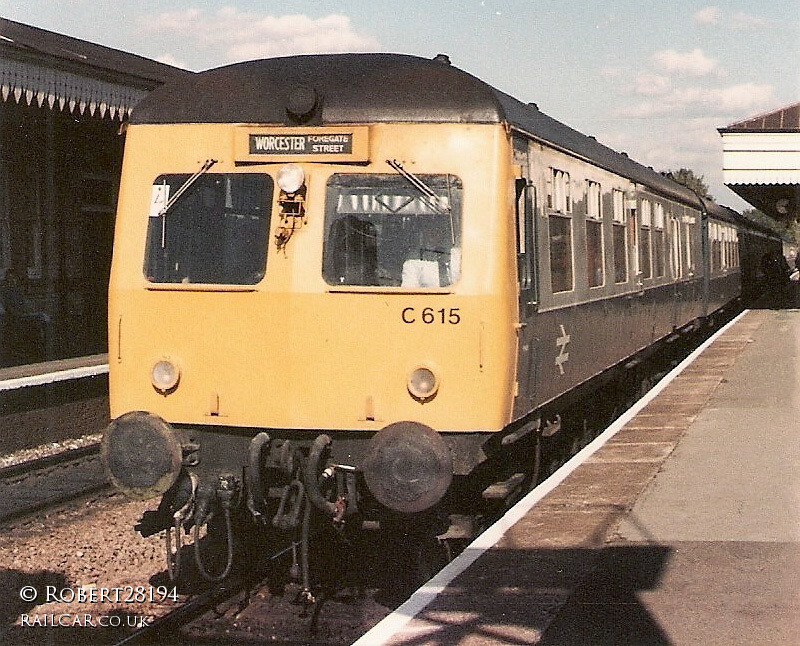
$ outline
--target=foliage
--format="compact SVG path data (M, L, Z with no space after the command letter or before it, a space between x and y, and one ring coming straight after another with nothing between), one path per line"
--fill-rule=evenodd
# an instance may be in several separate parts
M714 197L709 192L709 187L704 181L704 176L695 174L691 169L682 168L676 171L671 170L661 173L666 177L671 179L676 182L685 186L700 196L715 202Z
M746 209L741 213L744 217L765 227L783 238L796 244L800 244L800 223L794 222L779 222L756 209ZM709 194L709 188L702 175L698 176L690 169L682 168L676 171L668 170L661 174L689 188L702 197L716 202L713 196Z
M787 240L795 242L800 240L800 224L793 222L779 222L756 209L746 209L742 212L742 216L749 220L764 226Z

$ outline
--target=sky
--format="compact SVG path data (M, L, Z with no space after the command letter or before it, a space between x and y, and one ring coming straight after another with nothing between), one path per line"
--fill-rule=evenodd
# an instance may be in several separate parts
M454 65L525 102L535 102L543 112L659 171L689 168L704 178L716 200L740 210L749 207L722 183L722 144L717 128L800 101L800 0L743 1L673 0L603 0L315 0L222 0L58 0L0 0L0 16L197 71L249 59L306 53L353 52L394 52L429 57L446 52Z

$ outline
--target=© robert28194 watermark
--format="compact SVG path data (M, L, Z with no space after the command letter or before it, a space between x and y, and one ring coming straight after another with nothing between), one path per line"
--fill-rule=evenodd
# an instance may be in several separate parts
M179 599L176 587L158 586L82 587L69 587L45 586L43 590L31 585L20 588L19 597L25 602L48 603L142 603L146 602L155 603L160 603L170 599L175 602Z
M18 624L23 627L30 627L73 628L77 627L86 628L114 628L123 627L142 629L150 625L150 618L136 615L95 615L87 613L54 613L46 614L21 614Z
M19 592L19 596L23 601L39 605L50 603L80 603L84 604L101 603L117 604L132 603L160 603L169 600L178 601L177 588L164 586L71 587L46 586L40 589L34 586L23 586ZM116 627L145 628L149 623L149 618L137 615L117 614L63 613L38 613L34 614L20 614L19 625L26 627Z

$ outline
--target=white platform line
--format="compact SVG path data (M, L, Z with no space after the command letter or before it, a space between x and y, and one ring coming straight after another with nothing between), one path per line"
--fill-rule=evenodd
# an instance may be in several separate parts
M34 386L42 385L94 376L108 373L109 369L108 364L100 364L102 365L89 366L53 372L39 375L35 375L9 379L0 381L0 391L4 391L17 389Z
M648 393L589 444L516 504L503 516L478 537L457 557L418 590L405 602L356 641L351 646L380 646L386 643L429 604L457 576L464 571L486 551L499 541L502 536L543 498L552 491L573 471L591 456L632 419L707 348L719 337L743 317L750 310L745 310L714 334L657 383Z

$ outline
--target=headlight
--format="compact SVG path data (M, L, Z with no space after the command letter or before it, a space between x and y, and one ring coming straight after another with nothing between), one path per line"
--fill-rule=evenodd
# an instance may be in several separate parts
M280 189L287 194L293 194L299 191L303 185L305 180L304 172L302 168L296 164L286 164L278 172L276 181Z
M179 367L169 360L164 359L159 361L153 366L151 374L151 380L155 389L161 393L165 394L173 390L177 385L180 379L180 371Z
M435 373L430 369L426 367L419 367L412 372L408 378L407 387L410 394L416 399L423 402L432 398L438 390L439 386L439 381Z

